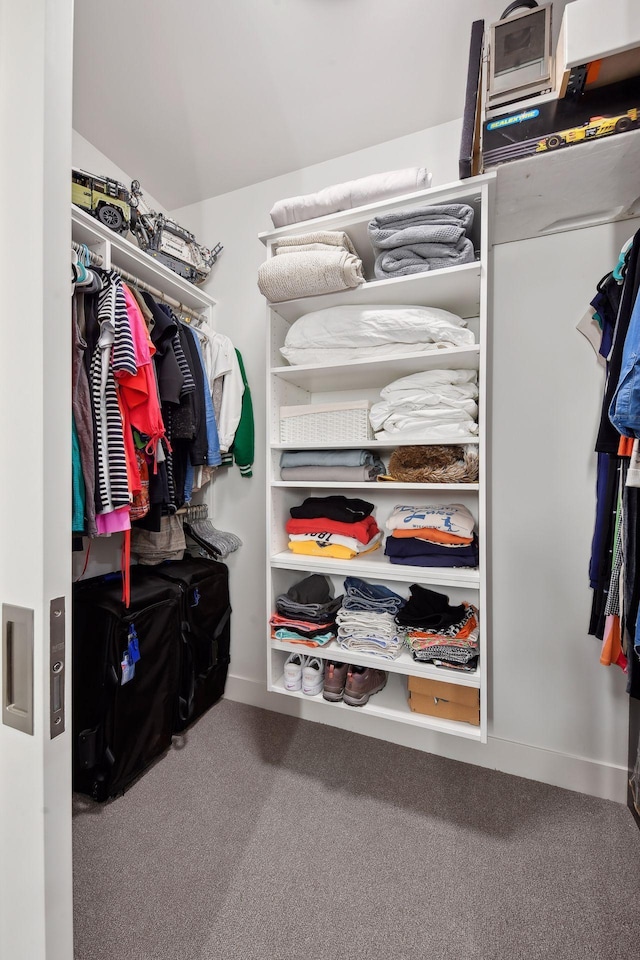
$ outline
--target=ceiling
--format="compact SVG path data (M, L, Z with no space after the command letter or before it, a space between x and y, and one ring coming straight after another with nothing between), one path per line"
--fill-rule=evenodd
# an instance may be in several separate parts
M476 19L497 20L509 0L187 0L82 0L75 4L74 83L74 128L140 183L169 210L460 117L462 113L471 22ZM566 0L555 0L556 32Z

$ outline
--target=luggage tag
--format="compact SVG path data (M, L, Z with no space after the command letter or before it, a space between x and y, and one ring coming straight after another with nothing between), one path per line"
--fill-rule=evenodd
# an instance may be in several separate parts
M134 678L135 672L135 664L131 661L129 653L125 651L122 656L121 665L122 676L121 677L121 685L124 685Z
M131 664L134 665L142 658L139 649L139 644L137 635L134 624L129 625L128 640L128 649L127 651Z

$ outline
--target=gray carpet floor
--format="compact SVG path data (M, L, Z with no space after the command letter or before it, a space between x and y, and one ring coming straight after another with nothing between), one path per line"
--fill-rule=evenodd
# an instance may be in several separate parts
M74 800L75 934L77 960L387 960L627 960L640 955L640 832L623 806L223 700L200 720L175 747L122 797L102 806L80 797Z

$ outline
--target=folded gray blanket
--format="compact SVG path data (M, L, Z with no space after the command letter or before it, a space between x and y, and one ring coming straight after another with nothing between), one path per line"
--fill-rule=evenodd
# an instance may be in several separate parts
M373 465L378 459L372 452L362 449L339 449L335 450L327 449L320 450L283 451L280 460L280 467L319 466L339 466L356 467Z
M285 467L281 468L281 480L286 481L327 481L350 482L374 482L378 475L384 474L385 468L381 460L377 460L375 464L362 466L311 466Z
M438 226L460 228L465 232L472 226L474 213L473 208L466 204L439 204L405 209L376 217L368 225L369 236L374 247L390 247L404 244L409 237L396 236L403 231L417 228ZM417 239L432 240L434 236L411 233L410 243Z
M391 249L416 243L427 243L447 245L459 243L466 238L465 228L451 224L426 224L416 224L400 229L379 231L379 237L373 245L376 250Z
M374 272L376 279L385 279L451 267L474 261L475 255L472 242L464 237L459 243L449 245L445 244L419 243L382 251L377 255L374 265Z
M324 188L316 193L284 199L275 203L270 213L274 226L280 227L370 203L374 201L410 193L425 189L430 186L431 176L425 168L408 168L374 175Z

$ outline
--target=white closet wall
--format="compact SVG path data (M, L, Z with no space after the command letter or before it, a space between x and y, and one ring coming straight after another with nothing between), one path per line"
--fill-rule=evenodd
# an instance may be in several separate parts
M75 130L72 130L72 163L74 167L80 168L97 175L108 175L117 179L129 189L132 179L140 180L145 200L151 208L164 213L168 212L162 204L146 192L143 177L139 171L126 172L85 138Z
M633 232L634 222L597 227L496 247L494 257L494 285L491 429L493 529L490 599L494 627L490 643L489 742L483 746L358 716L357 711L341 711L340 723L349 722L352 729L437 753L624 802L625 793L627 705L621 670L599 666L598 642L586 636L591 600L587 576L594 503L595 457L592 453L600 374L590 347L574 329L599 279L614 264L622 242ZM456 121L174 211L176 218L205 241L214 237L224 241L225 251L212 273L209 290L218 299L218 329L233 336L243 353L256 412L256 479L247 482L232 473L216 482L216 506L225 521L246 543L230 560L234 627L228 696L329 723L322 707L267 694L264 640L265 519L263 499L266 425L260 399L265 395L264 302L256 286L257 268L265 256L256 234L272 227L267 213L275 200L381 170L424 164L433 169L435 186L456 179L460 124Z

